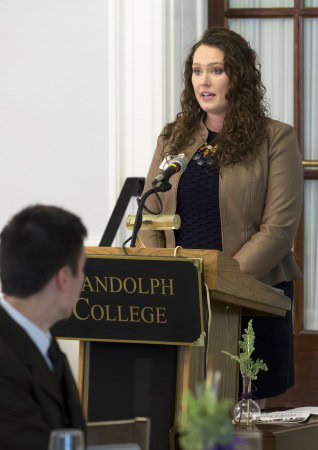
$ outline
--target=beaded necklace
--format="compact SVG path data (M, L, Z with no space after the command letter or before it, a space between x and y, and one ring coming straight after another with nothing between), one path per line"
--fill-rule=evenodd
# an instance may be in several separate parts
M192 159L196 160L198 164L202 166L206 164L208 166L212 166L214 162L214 156L217 150L217 146L212 145L207 142L206 142L197 150Z

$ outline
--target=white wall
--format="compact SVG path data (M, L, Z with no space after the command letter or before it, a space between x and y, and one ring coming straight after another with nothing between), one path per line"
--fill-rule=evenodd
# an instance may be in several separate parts
M14 212L29 204L39 202L59 205L68 208L82 217L89 230L87 245L98 245L126 177L146 176L158 134L164 123L174 118L179 108L181 69L185 53L207 25L207 0L0 0L0 190L1 194L0 213L0 230ZM77 342L62 344L73 361L74 372L77 364ZM127 233L122 228L114 244L120 245ZM136 207L131 203L130 212Z
M106 83L108 76L108 68L106 63L107 45L105 28L106 4L104 0L27 0L0 0L0 122L1 126L0 141L1 156L0 175L1 208L0 217L0 229L14 212L28 204L38 202L57 204L69 208L83 217L89 229L90 240L95 241L101 236L108 216L109 204L105 174L109 163L109 156L106 147L108 128Z

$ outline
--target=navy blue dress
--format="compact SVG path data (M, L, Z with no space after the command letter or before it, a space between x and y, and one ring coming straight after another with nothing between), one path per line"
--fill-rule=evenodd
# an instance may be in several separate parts
M184 248L211 249L222 250L221 224L219 206L219 171L216 167L208 170L206 165L199 165L196 160L191 159L179 182L177 194L177 208L176 213L180 215L181 219L181 225L180 229L175 231L176 245L180 245ZM209 131L208 141L211 142L215 139L217 133Z
M176 212L181 218L181 228L175 231L176 244L186 248L222 250L221 224L219 206L219 170L215 168L209 168L205 165L198 165L197 160L191 159L180 179L178 187ZM285 317L253 316L253 326L255 333L255 349L252 359L261 358L268 364L268 372L259 372L258 378L254 383L254 394L257 399L267 398L281 394L294 384L293 331L292 313L288 312ZM283 290L288 297L293 299L293 281L279 283L276 287ZM242 316L242 333L246 327L251 317ZM209 130L208 142L213 142L217 134Z

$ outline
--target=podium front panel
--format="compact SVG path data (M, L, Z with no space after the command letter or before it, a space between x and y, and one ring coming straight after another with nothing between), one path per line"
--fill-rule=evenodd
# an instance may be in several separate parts
M151 418L151 450L161 450L169 448L169 430L174 426L174 417L176 390L177 357L178 347L173 346L91 342L89 346L90 374L88 382L88 400L87 409L88 421L98 421L127 419L140 416Z

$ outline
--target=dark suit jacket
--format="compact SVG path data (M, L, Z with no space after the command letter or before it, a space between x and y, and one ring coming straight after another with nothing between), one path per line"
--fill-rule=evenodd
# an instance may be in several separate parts
M0 306L0 450L47 450L50 430L68 427L85 429L85 426L77 390L69 365L63 353L64 365L63 377L65 389L63 394L56 377L50 369L40 352L24 330L9 317ZM69 412L69 423L65 423L65 407Z

